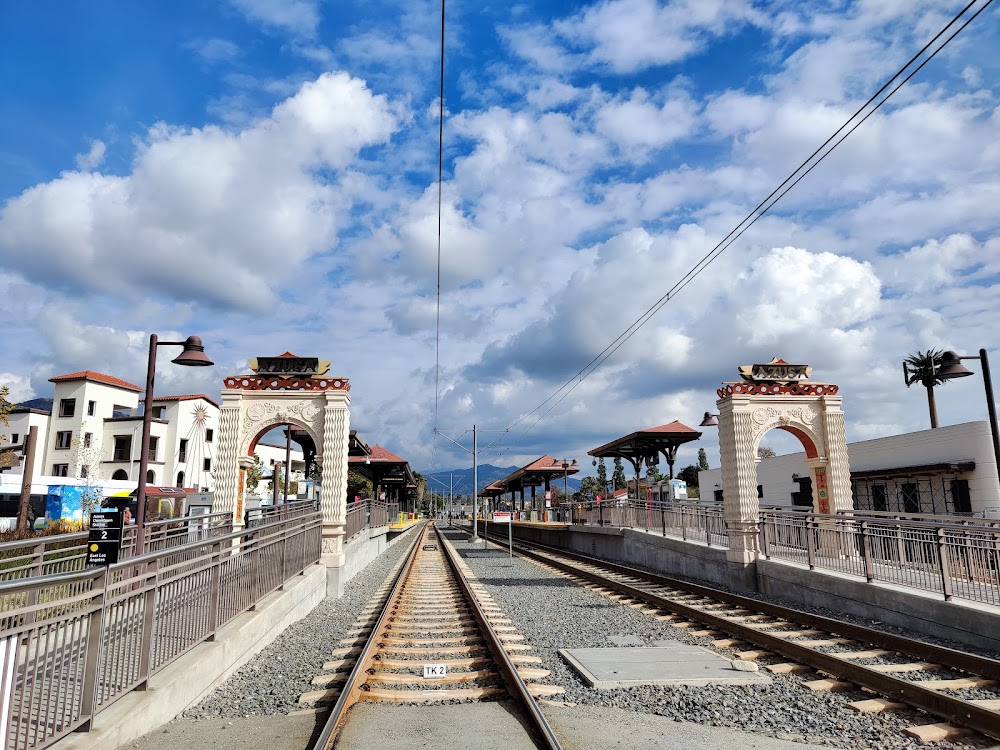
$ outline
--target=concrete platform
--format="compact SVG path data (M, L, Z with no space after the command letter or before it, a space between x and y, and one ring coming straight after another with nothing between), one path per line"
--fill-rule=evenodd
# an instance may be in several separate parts
M590 686L599 689L625 688L642 685L679 685L694 686L716 684L736 685L745 684L770 684L772 679L761 672L745 672L734 669L729 661L701 647L678 643L654 647L636 647L559 650L560 655L573 667Z

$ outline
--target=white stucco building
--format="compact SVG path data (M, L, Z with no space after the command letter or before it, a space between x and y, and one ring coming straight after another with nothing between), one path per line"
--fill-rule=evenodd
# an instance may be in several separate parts
M989 423L980 421L849 443L848 449L854 509L907 513L959 514L1000 518L1000 482ZM762 506L795 507L813 507L813 494L803 452L763 459L757 466L758 496ZM721 468L698 472L702 501L721 500L725 491Z

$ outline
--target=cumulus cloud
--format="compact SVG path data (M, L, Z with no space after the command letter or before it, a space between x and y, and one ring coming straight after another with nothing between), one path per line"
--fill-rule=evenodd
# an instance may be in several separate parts
M10 200L0 213L0 258L30 279L81 291L170 297L236 308L259 308L273 301L272 283L292 277L309 257L329 249L336 241L338 227L352 200L336 187L339 178L365 146L385 142L396 127L396 118L386 98L370 93L362 82L342 73L330 73L302 86L296 94L277 105L270 116L237 133L214 126L190 129L158 124L139 143L131 174L123 176L67 171L54 181L37 186Z
M318 0L230 0L231 4L247 16L249 20L259 23L268 28L272 28L307 38L314 36L320 20Z
M87 172L95 169L103 163L105 156L106 148L104 143L99 140L94 140L88 152L84 154L77 154L75 160L77 167L80 172Z

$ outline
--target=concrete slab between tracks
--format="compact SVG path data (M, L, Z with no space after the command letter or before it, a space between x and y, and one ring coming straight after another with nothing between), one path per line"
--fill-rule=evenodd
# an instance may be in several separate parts
M239 668L273 641L290 625L305 617L326 596L326 567L319 564L306 568L304 575L293 577L284 588L265 597L254 611L244 613L220 629L215 641L202 643L154 675L146 691L133 691L97 715L90 731L71 734L53 745L54 750L111 750L130 742L171 720L217 687Z

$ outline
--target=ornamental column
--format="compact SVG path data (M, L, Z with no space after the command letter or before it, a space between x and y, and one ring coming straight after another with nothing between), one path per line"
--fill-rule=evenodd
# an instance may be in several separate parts
M349 398L348 391L326 391L323 419L322 482L320 490L320 506L323 518L323 557L329 567L341 567L344 563L343 540L346 517L346 500L348 469L349 431Z
M215 488L214 512L228 512L233 514L235 524L242 523L243 511L240 499L240 469L238 457L239 427L243 404L242 391L223 390L219 421L218 452L215 458L214 472Z
M719 434L724 484L724 515L729 541L727 559L732 562L747 564L755 561L759 547L758 535L759 503L757 493L756 450L753 420L748 399L728 398L717 402L719 410Z

